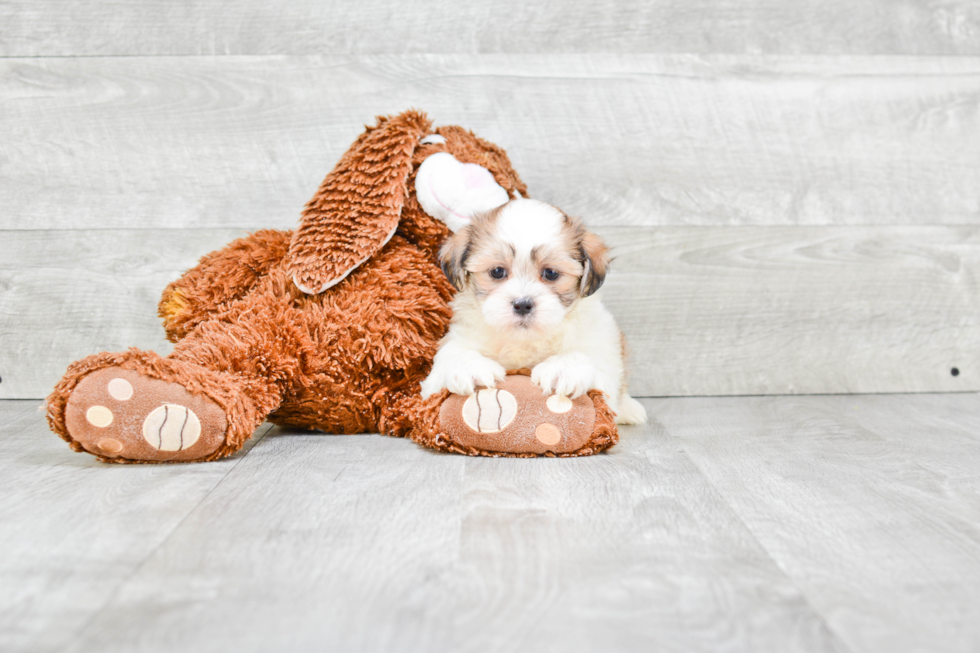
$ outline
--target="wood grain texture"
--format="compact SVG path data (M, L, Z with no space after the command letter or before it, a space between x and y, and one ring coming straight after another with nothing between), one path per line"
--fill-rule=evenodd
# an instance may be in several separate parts
M614 248L615 261L602 294L631 344L631 390L639 396L980 390L980 227L683 227L661 228L604 227L597 230ZM206 253L243 234L236 229L192 230L10 231L0 242L0 341L18 345L0 348L0 398L45 397L71 361L92 353L138 346L169 353L155 310L162 288Z
M427 451L409 441L375 436L326 436L274 429L236 460L198 465L114 467L71 452L46 429L38 402L0 401L0 488L7 499L0 508L0 644L4 651L352 650L363 651L739 651L974 651L980 641L976 614L980 608L980 480L980 394L704 398L643 400L652 418L646 427L624 427L620 445L594 458L553 460L473 459Z
M408 441L378 436L322 436L275 429L233 460L199 465L116 467L70 451L49 431L36 401L0 401L0 489L6 498L0 509L0 646L5 651L345 650L506 651L883 651L974 651L980 640L975 614L980 610L980 480L980 394L703 398L645 400L651 424L624 428L619 446L594 458L553 460L471 459L427 451Z
M268 426L264 426L242 452L217 464L172 466L106 466L89 456L77 454L48 430L39 402L2 401L0 411L0 541L0 650L12 652L63 651L127 578L171 536L187 516L239 462Z
M803 651L847 650L791 583L787 583L751 534L730 513L723 496L716 493L661 426L622 427L622 443L608 453L593 458L562 461L518 460L468 460L460 554L455 580L456 651Z
M925 470L947 477L959 485L962 480L967 488L975 487L977 475L977 462L980 458L980 396L973 394L960 394L933 395L928 402L905 402L905 397L900 395L887 395L868 397L866 401L849 401L850 397L841 397L835 402L827 401L828 410L838 410L857 426L874 432Z
M72 361L100 351L122 351L131 346L154 350L165 356L173 347L166 341L156 307L164 288L205 254L244 234L238 230L136 230L8 231L0 235L0 343L0 398L43 398Z
M885 0L834 0L819 3L764 0L711 0L642 2L638 0L612 0L551 3L508 0L457 2L450 0L393 3L382 0L350 2L307 0L278 5L252 0L221 2L210 0L176 4L157 0L132 4L101 0L77 4L46 0L14 0L0 3L0 56L207 54L345 54L423 52L628 52L918 54L980 54L980 8L971 0L907 3L898 6Z
M184 522L178 530L82 631L70 651L282 650L287 651L448 651L446 617L453 612L451 597L439 589L453 574L460 538L461 485L466 458L427 451L410 441L379 436L326 436L274 431L244 460L237 476L225 480Z
M836 651L845 650L691 464L662 433L634 432L640 450L576 461L476 460L426 451L411 442L371 436L312 436L280 431L268 436L130 580L80 635L72 651L254 650L421 651L523 651L666 650Z
M0 143L0 229L237 227L294 227L302 207L360 130L377 114L398 112L415 105L428 111L437 124L460 124L505 147L534 195L600 225L936 224L980 224L980 57L837 57L576 55L474 55L247 57L140 57L0 60L0 96L5 134Z
M651 414L678 440L710 482L729 503L780 568L785 571L851 651L976 651L980 643L980 593L980 486L976 473L980 443L977 427L980 399L976 394L942 396L699 399L648 402Z
M616 227L601 230L617 256L604 295L631 345L632 389L638 396L966 391L980 388L980 228L972 227L678 227L643 229Z

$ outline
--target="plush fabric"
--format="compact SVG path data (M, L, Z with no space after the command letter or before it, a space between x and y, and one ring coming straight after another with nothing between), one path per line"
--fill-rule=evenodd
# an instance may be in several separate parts
M473 452L444 444L431 402L420 399L420 384L428 372L439 341L449 326L452 288L437 263L437 251L450 232L444 223L425 213L415 194L415 175L430 155L445 151L463 164L483 166L510 198L527 192L503 150L456 125L434 129L426 115L414 110L392 117L381 117L358 138L307 205L296 231L260 230L202 258L199 264L165 289L158 309L168 338L176 344L168 358L140 350L97 354L72 364L47 401L50 428L78 451L86 451L109 463L213 460L236 452L263 421L333 433L379 432L395 436L410 435L420 443L449 451ZM598 435L578 452L596 452L611 442L601 397L594 397Z
M618 432L615 425L615 417L598 390L572 401L565 399L571 406L551 405L540 389L529 382L530 370L523 369L508 372L508 377L493 391L484 391L492 400L482 410L490 409L493 418L486 432L480 432L478 425L462 416L466 401L477 403L477 395L471 399L443 391L432 396L420 407L414 419L417 426L411 433L412 438L425 446L450 452L473 456L506 457L567 457L592 455L608 449L618 442ZM506 403L500 401L499 393L510 393L517 412L511 416ZM502 403L506 424L495 423ZM548 439L554 433L555 440Z

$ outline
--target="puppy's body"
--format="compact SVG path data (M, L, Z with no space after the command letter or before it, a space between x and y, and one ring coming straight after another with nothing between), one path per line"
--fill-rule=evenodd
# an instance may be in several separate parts
M642 423L647 418L641 405L629 396L626 389L623 339L614 319L595 294L604 279L608 258L606 246L574 219L546 204L530 200L513 200L477 220L451 237L439 255L449 278L460 291L452 302L454 320L435 357L432 371L421 387L425 397L445 388L457 394L472 394L478 386L491 387L504 378L506 369L531 368L533 382L549 394L553 392L574 398L594 388L603 391L620 424Z

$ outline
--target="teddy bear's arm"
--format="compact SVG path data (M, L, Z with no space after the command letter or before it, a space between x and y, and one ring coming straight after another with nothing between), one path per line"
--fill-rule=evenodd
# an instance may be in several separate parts
M290 231L262 230L230 243L225 247L203 257L197 265L189 270L165 289L158 307L158 314L163 320L168 341L176 342L188 334L199 324L226 309L229 304L246 295L263 275L273 267L280 264L288 251L291 235Z

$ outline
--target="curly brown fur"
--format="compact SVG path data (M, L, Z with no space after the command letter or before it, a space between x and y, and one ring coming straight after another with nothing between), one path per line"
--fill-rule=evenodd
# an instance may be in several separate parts
M231 305L221 317L204 323L175 347L172 357L233 373L255 385L262 385L260 396L269 397L268 411L276 410L269 419L273 422L343 433L379 430L378 397L408 385L415 394L442 335L446 332L451 315L448 304L452 289L428 257L396 235L378 256L359 268L331 292L308 296L295 289L282 265L266 273L247 298Z
M273 266L280 264L287 253L292 231L260 230L230 243L221 250L204 256L198 264L166 287L158 307L158 315L162 318L168 340L175 342L189 334L199 324L220 314L229 308L229 304L244 297Z
M431 121L421 112L411 110L391 118L380 117L376 126L367 128L324 181L303 212L300 227L294 232L287 260L288 275L303 287L319 292L323 285L340 278L376 252L388 239L398 225L408 188L406 183L413 166L412 160L419 139L431 130Z

